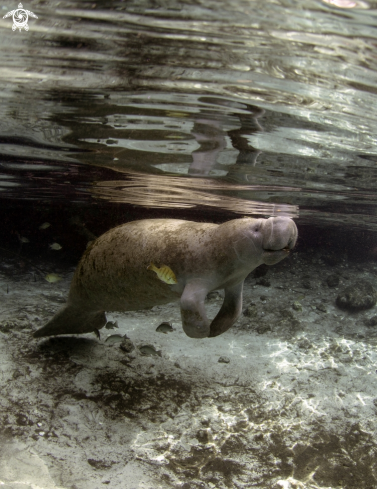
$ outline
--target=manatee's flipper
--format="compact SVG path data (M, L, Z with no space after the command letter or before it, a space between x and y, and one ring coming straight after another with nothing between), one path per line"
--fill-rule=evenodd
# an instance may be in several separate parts
M209 336L210 321L207 319L204 304L208 289L204 287L200 280L191 282L186 285L180 300L181 314L183 329L187 336L194 338L203 338Z
M242 303L243 281L236 285L225 289L225 294L224 301L220 310L211 323L209 337L215 337L227 331L235 322L241 313L242 307Z
M104 311L94 311L96 312L81 309L77 306L68 304L57 312L55 316L41 328L32 335L37 338L47 336L66 334L80 334L98 331L100 329L106 324L106 317Z

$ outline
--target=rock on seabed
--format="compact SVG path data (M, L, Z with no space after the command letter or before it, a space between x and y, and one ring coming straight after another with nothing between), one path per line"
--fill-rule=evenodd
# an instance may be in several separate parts
M338 296L336 300L336 303L339 308L351 311L355 311L373 308L377 301L377 292L374 288L370 282L364 280L360 280L345 288Z

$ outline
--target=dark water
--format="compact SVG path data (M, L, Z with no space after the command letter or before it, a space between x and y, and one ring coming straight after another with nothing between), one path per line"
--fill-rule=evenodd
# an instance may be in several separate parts
M330 1L247 1L50 2L35 1L23 6L38 15L38 19L29 17L29 31L12 30L12 17L0 20L0 111L0 193L3 205L18 201L36 201L45 205L110 202L164 210L203 208L239 214L300 216L301 223L359 226L364 229L376 230L377 129L377 19L376 2ZM10 3L2 6L3 15L16 6Z

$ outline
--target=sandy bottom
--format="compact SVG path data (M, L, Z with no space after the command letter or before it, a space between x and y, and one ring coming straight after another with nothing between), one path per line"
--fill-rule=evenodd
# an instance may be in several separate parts
M190 339L182 332L178 304L173 304L135 313L108 313L108 319L118 322L118 330L102 329L100 341L92 334L79 337L58 337L37 341L30 336L65 302L73 270L53 270L46 264L37 264L42 273L61 272L64 280L51 284L27 268L19 269L16 260L3 261L0 271L0 487L6 489L94 489L106 487L117 489L214 488L308 489L314 488L371 489L377 487L377 372L377 327L367 327L363 322L377 312L373 309L355 314L344 313L334 305L340 289L363 277L377 287L377 265L352 265L341 259L333 268L326 265L318 253L296 254L270 269L264 278L248 278L244 293L244 308L248 310L228 332L214 339ZM128 335L136 347L129 355L120 348L120 342L105 343L106 338L113 334ZM214 293L207 303L208 317L214 317L221 303L221 296ZM144 356L137 348L152 344L162 355ZM165 334L155 331L162 321L171 321L175 331ZM334 272L340 275L339 287L329 287L324 280Z

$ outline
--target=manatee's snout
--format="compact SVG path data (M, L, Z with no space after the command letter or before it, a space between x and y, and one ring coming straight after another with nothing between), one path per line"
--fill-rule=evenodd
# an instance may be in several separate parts
M286 249L284 248L293 249L297 241L298 233L297 228L293 220L287 217L282 216L280 217L270 217L265 221L263 231L263 243L262 245L264 250L276 251Z
M285 217L272 217L265 220L263 231L263 241L262 245L264 250L263 258L263 262L268 265L272 265L277 263L286 257L291 249L295 247L298 235L297 227L292 219Z

